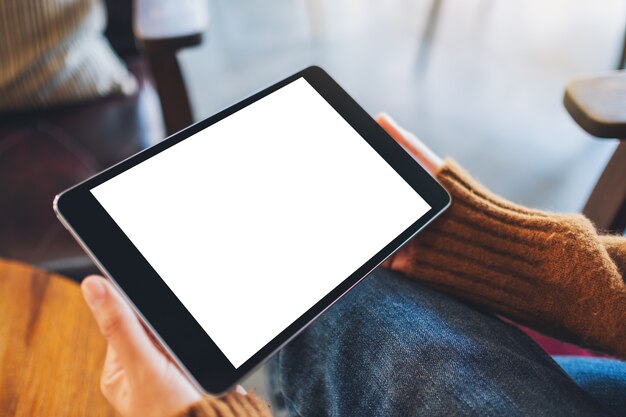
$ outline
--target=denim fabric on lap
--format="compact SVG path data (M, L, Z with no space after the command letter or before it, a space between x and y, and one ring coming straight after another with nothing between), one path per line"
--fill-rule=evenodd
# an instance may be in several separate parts
M318 416L501 416L600 416L611 415L602 405L575 383L539 346L520 330L492 316L384 269L378 269L322 316L302 334L285 347L271 364L273 379L279 390L289 415L301 417Z

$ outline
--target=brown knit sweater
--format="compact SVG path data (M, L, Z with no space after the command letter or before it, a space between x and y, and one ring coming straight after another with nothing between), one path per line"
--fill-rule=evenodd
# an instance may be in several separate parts
M581 215L553 214L521 207L496 196L476 182L452 160L448 160L436 178L452 195L452 204L448 211L394 255L385 265L427 285L560 339L626 358L626 286L623 275L626 270L626 238L600 235L589 221ZM202 416L245 417L270 416L264 403L253 394L246 395L232 393L220 398L208 398L183 412L180 417Z

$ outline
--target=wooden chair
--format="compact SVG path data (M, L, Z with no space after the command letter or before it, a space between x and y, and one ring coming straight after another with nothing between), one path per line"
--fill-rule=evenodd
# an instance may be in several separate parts
M169 33L158 36L143 34L138 28L135 14L139 6L138 1L118 0L105 0L108 12L108 26L105 34L118 53L123 56L129 53L136 53L138 48L147 64L158 94L167 135L171 135L193 123L193 117L192 110L184 79L178 62L177 53L182 49L200 45L203 40L203 31L206 27L200 28L195 25L186 25L186 22L176 22L176 15L169 18L166 13L161 19L164 26L176 28L176 33ZM157 9L162 5L160 1L142 0L141 7L148 9L153 8ZM162 31L151 27L159 24L159 22L148 22L141 25L148 34ZM147 10L147 13L160 14L158 10Z
M192 123L193 119L183 77L178 64L177 53L181 48L197 45L202 41L202 33L181 30L174 36L163 35L138 37L133 32L133 2L126 0L106 0L108 24L105 34L119 56L124 60L139 82L139 93L129 97L109 97L89 102L53 108L18 112L0 117L0 194L0 256L19 260L77 279L98 271L91 261L62 227L52 212L51 205L55 194L120 161ZM152 0L143 0L142 5L149 7ZM147 27L145 33L156 32ZM154 85L158 94L158 100L154 93Z
M564 100L565 107L576 122L586 131L595 137L620 139L619 144L592 192L583 210L583 214L592 220L599 229L623 234L626 227L626 71L618 71L597 77L573 80L567 85Z
M208 0L178 0L174 7L172 2L160 0L134 0L133 33L149 65L159 96L167 134L170 135L188 126L193 123L193 114L182 72L178 60L177 54L179 50L199 45L202 43L204 33L208 27Z

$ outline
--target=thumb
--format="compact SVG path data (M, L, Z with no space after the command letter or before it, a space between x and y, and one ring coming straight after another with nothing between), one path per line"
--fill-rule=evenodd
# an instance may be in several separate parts
M88 276L81 284L82 293L95 318L101 333L116 353L120 362L126 371L132 372L132 368L143 367L155 361L158 352L136 316L128 304L106 279L98 276Z
M443 160L413 134L400 126L388 114L382 113L376 116L376 120L379 125L399 144L415 159L432 175L436 176L439 172L444 164Z

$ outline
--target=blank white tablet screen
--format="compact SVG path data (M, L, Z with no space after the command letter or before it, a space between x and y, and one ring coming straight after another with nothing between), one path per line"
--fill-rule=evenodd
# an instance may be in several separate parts
M234 366L242 364L424 214L431 208L359 135L303 77L94 188L91 192Z

